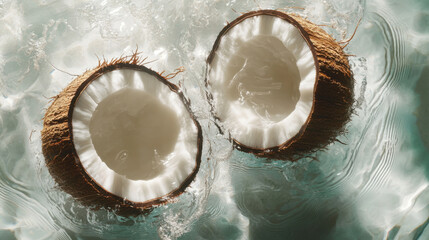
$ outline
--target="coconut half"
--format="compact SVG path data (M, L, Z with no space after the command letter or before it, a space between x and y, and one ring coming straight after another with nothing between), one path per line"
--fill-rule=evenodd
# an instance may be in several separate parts
M134 56L128 60L121 59L108 64L104 64L78 77L57 96L45 115L42 133L42 147L46 162L50 172L60 187L85 204L100 206L117 210L120 215L133 215L150 210L155 206L166 203L184 192L197 174L201 159L202 138L201 127L190 111L188 103L177 87L155 72L138 64L138 57Z
M244 14L226 26L218 36L208 58L206 81L210 91L208 95L213 108L212 112L232 138L236 147L240 150L264 157L293 160L292 155L308 153L333 141L349 119L353 100L353 80L348 61L341 47L334 39L318 26L296 15L290 15L274 10L260 10Z

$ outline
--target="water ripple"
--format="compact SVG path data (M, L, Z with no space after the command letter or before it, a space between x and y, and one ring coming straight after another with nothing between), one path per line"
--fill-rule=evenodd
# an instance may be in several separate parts
M10 0L0 4L0 29L6 33L0 42L2 53L0 60L1 79L0 112L0 230L9 229L19 238L24 239L34 232L41 239L117 238L132 239L174 238L189 239L285 239L355 239L422 238L427 237L429 188L427 172L421 162L427 161L427 152L419 148L418 131L414 129L413 109L417 104L412 91L413 74L410 65L409 22L387 1L318 0L312 1L227 1L177 1L171 5L159 0L150 3L108 0L66 4L58 2L41 5L32 2L21 6ZM42 95L53 96L70 81L71 77L53 69L45 60L55 63L56 67L78 74L96 63L95 54L120 55L137 45L152 59L158 60L150 67L169 70L182 65L188 70L174 82L180 83L204 129L204 162L196 180L177 202L156 209L148 216L125 218L104 210L95 211L83 206L58 188L46 168L40 147L41 116L49 102ZM338 39L346 39L346 33L352 33L361 16L363 18L355 36L345 50L357 57L349 57L356 81L355 114L347 127L348 133L338 138L342 143L333 143L325 149L293 163L261 159L233 150L228 137L219 133L209 112L204 96L204 80L205 59L218 33L226 22L238 16L237 12L259 9L259 5L264 8L282 8L306 14L311 19L330 26L324 28Z

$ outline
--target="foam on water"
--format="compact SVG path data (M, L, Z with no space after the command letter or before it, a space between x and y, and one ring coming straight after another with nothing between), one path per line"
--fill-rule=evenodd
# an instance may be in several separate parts
M0 140L0 239L155 239L285 239L429 239L429 129L426 125L429 115L427 110L429 85L429 29L427 25L429 5L423 1L356 1L352 0L280 1L271 0L221 1L126 1L112 0L77 2L0 0ZM171 72L183 65L186 71L171 81L180 84L204 130L204 146L201 170L188 190L173 203L156 209L151 214L132 218L124 218L103 209L90 210L59 189L48 172L41 151L40 133L44 111L53 97L76 76L98 64L97 56L109 58L129 54L138 46L154 70ZM305 15L311 20L321 25L340 42L352 36L358 21L363 18L355 35L345 50L354 55L350 59L356 82L355 93L355 113L347 127L348 132L328 147L295 163L262 160L233 149L226 136L221 134L210 115L204 84L206 58L218 33L226 23L238 17L239 13L260 8L283 9Z

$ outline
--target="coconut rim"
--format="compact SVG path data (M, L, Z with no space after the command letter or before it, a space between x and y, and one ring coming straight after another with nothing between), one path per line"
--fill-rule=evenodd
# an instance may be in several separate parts
M224 27L218 35L207 59L207 71L205 82L206 82L206 86L210 85L208 78L208 74L210 71L209 67L218 49L223 36L231 29L240 23L249 18L264 15L270 16L277 17L291 24L298 29L300 34L303 38L307 44L313 56L314 64L316 72L314 85L313 90L313 99L311 109L309 114L306 120L299 130L297 134L286 141L276 146L267 148L259 148L247 146L232 138L233 143L235 147L245 152L249 152L257 154L267 152L273 152L277 151L281 149L288 148L292 144L300 139L304 133L308 125L312 118L316 101L315 94L316 96L317 87L319 79L319 64L317 56L317 52L311 40L309 35L302 26L294 18L283 12L275 10L270 10L266 9L264 10L260 10L248 12L243 14ZM220 120L217 116L216 120ZM212 106L212 112L214 110Z
M72 154L79 169L86 181L93 187L100 192L100 195L107 198L113 198L117 201L122 202L127 205L131 205L137 208L147 209L153 206L161 205L182 194L195 178L201 164L202 146L202 130L200 125L190 108L188 101L176 85L168 81L158 73L142 65L123 62L115 63L105 66L103 66L92 74L85 80L82 83L77 89L70 103L67 116L68 120L68 128L70 132L70 136L72 147ZM138 202L132 201L108 191L99 184L91 177L83 166L75 148L73 133L73 126L72 119L75 106L82 92L95 80L105 73L113 71L119 69L127 69L146 72L168 87L172 92L177 93L197 128L197 142L196 165L192 171L182 182L179 187L162 196L142 202Z

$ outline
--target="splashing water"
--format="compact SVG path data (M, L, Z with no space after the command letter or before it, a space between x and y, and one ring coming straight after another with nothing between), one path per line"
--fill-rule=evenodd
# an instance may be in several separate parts
M197 1L125 1L113 0L77 2L4 0L0 2L0 129L0 239L272 239L429 239L429 128L425 126L429 119L428 105L429 77L429 3L420 0L404 1L393 0L383 1L346 0L286 1L265 0ZM98 57L110 58L131 53L138 46L151 63L147 66L158 71L172 72L181 65L187 70L170 81L180 84L204 130L204 144L201 170L187 191L171 204L157 208L148 215L125 219L106 209L88 209L59 189L48 172L41 151L40 133L44 111L49 104L49 97L57 95L75 76L97 65ZM208 111L209 105L205 98L205 60L219 31L241 13L260 8L280 9L305 15L340 41L346 41L351 37L358 23L362 19L355 35L346 48L355 79L355 113L347 128L348 132L335 143L295 163L263 160L233 149L226 136L220 134Z

